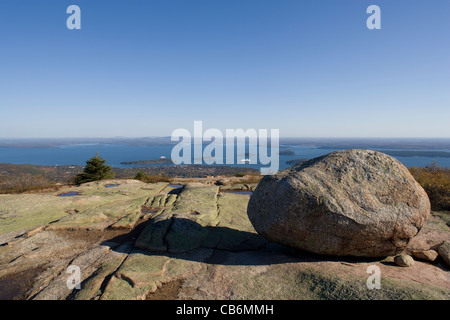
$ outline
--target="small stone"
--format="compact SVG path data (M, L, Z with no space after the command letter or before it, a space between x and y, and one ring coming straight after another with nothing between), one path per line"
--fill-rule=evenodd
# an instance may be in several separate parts
M398 266L405 267L410 267L414 265L414 260L411 256L404 254L399 255L395 256L394 261Z
M434 250L413 250L412 253L413 257L419 260L421 260L431 262L435 261L438 256L438 253Z

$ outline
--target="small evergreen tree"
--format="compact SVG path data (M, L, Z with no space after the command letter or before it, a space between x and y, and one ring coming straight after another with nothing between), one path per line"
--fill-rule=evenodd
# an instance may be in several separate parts
M88 160L85 167L83 171L76 176L74 180L76 184L79 184L89 182L114 178L115 174L110 166L105 165L106 160L102 159L97 152L96 156Z
M134 179L138 180L142 180L141 181L145 179L146 177L146 175L144 171L140 170L136 175Z

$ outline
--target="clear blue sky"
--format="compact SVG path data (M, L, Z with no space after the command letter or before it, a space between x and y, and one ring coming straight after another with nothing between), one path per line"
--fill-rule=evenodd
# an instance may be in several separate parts
M362 0L125 0L119 1L87 0L0 0L0 138L23 137L58 137L167 136L176 128L192 129L194 120L202 120L205 128L279 128L281 136L312 137L450 137L450 1ZM66 29L67 6L75 4L81 7L81 30ZM366 9L371 3L381 7L381 30L368 30Z

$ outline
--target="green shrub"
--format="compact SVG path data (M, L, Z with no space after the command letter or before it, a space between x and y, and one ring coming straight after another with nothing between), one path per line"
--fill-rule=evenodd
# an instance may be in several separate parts
M443 210L450 211L450 169L440 167L433 163L433 164L424 168L412 167L410 171L416 180L424 189L428 195L431 203L432 210L439 211Z
M138 172L134 178L134 179L142 181L147 177L144 171L143 172L142 170Z

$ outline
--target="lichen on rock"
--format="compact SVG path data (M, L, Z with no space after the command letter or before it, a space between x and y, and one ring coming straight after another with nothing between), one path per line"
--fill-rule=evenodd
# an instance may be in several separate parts
M379 257L393 255L404 250L408 243L419 231L430 213L430 204L427 194L400 162L389 156L379 152L368 150L345 150L334 152L318 158L310 160L262 179L249 201L248 210L249 218L258 233L270 240L300 249L327 255Z

